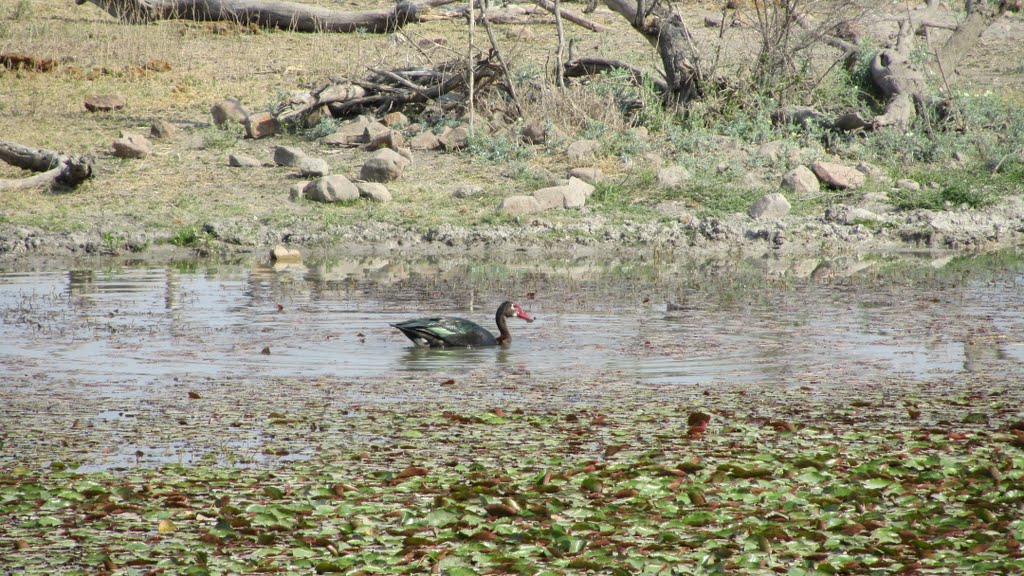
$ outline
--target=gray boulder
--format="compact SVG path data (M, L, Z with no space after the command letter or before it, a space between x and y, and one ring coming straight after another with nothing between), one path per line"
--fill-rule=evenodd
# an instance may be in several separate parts
M748 210L748 215L754 219L773 219L780 218L789 213L791 206L787 199L780 193L772 193L764 196L755 202Z
M142 159L152 153L152 146L149 140L139 134L123 133L121 138L112 142L112 155L119 158Z
M818 179L810 169L801 165L786 173L782 179L782 186L798 194L817 193L820 189L820 184Z
M323 159L310 157L302 157L298 163L297 168L301 176L306 177L321 177L330 174L330 168L327 162Z
M504 198L499 207L499 211L511 215L520 215L540 211L541 207L534 196L518 195Z
M388 189L383 184L372 182L358 182L355 184L361 197L366 198L374 202L383 203L387 203L392 200L392 196Z
M360 197L359 189L350 181L345 177L341 175L328 175L311 182L304 187L303 192L304 197L308 199L323 202L341 202L354 200Z
M389 148L385 148L378 151L365 161L361 168L359 178L364 181L375 182L387 182L395 180L402 176L405 168L410 162L407 157Z
M820 180L826 184L834 188L843 190L848 189L855 189L861 187L865 182L866 178L864 173L854 168L831 162L817 161L812 164L811 169Z
M273 154L273 160L277 165L282 166L296 167L302 159L306 158L306 153L298 148L279 145L275 147Z

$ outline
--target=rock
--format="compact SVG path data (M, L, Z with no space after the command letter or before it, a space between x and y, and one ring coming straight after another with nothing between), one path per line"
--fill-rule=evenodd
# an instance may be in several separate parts
M596 167L578 167L570 170L568 174L570 178L576 178L592 184L598 182L602 178L603 174L600 168Z
M543 144L546 140L546 127L544 122L537 120L527 123L522 129L521 134L523 141L528 144Z
M275 147L273 154L273 160L277 165L293 167L297 166L302 159L306 157L306 153L297 147L279 146Z
M228 165L232 167L240 167L249 168L262 166L262 163L258 159L242 154L233 153L228 156Z
M137 134L124 133L121 138L115 140L112 144L113 156L120 158L140 159L148 156L152 151L152 146L149 140L142 136Z
M834 205L827 208L825 212L825 221L830 222L836 222L845 225L853 225L866 222L880 222L885 220L885 218L873 212L863 208L852 207L844 205Z
M254 139L259 139L279 133L282 127L275 116L268 112L260 112L262 113L250 114L245 121L245 129L246 137Z
M820 184L818 179L810 169L801 165L786 173L782 179L782 187L791 190L798 194L802 194L815 193L820 191Z
M333 133L327 136L323 139L323 143L327 145L346 146L354 146L359 144L367 133L367 129L373 122L369 117L362 115L355 119L342 125Z
M790 211L791 206L787 199L780 193L772 193L764 196L754 203L748 210L748 215L754 219L774 219L783 217Z
M381 149L365 161L360 171L360 179L365 181L376 182L387 182L395 180L401 176L405 168L410 162L406 157L391 149Z
M305 199L305 188L311 183L307 181L303 181L294 184L290 187L289 192L289 196L290 200L295 201L299 201Z
M212 106L210 111L215 125L221 126L229 122L233 122L244 123L251 112L235 98L228 98Z
M565 200L564 193L565 186L556 186L541 189L534 191L532 195L536 200L540 210L547 210L555 208L563 208Z
M356 182L356 186L361 197L366 198L374 202L383 203L387 203L392 200L392 196L388 189L383 184L372 182Z
M176 135L177 127L173 124L165 120L155 120L150 127L150 133L151 137L159 139L171 139Z
M290 249L280 245L276 245L271 252L271 259L276 262L299 262L303 259L300 251L296 249Z
M819 179L826 184L838 189L857 189L865 183L865 174L854 168L835 163L821 161L817 161L812 164L812 169Z
M426 131L419 134L411 139L409 144L413 150L434 150L441 147L441 142L437 136L430 131Z
M499 211L511 215L520 215L540 211L541 208L537 200L534 196L517 195L504 198L499 207Z
M665 216L676 220L683 224L690 225L696 225L697 220L687 208L686 203L679 201L664 201L655 206L655 210Z
M386 130L385 132L379 133L371 137L369 141L364 148L369 151L373 151L382 148L388 148L397 149L405 145L405 140L401 133L395 130Z
M759 147L756 153L757 156L764 158L773 162L778 162L785 157L787 146L787 142L783 140L778 140L774 141L768 142Z
M570 144L565 151L570 160L577 161L582 161L594 158L601 147L600 141L592 140L579 140Z
M480 195L484 192L483 187L478 185L461 185L452 192L452 197L457 198L467 198Z
M84 105L87 110L91 112L106 111L111 111L124 108L127 104L126 99L122 96L114 94L106 95L90 95L85 97L84 101Z
M675 165L663 168L658 171L656 177L658 185L663 188L672 188L679 187L684 182L690 179L691 175L685 167L678 165Z
M899 188L907 190L916 191L921 189L921 185L917 182L911 179L898 179L895 184Z
M594 186L576 177L570 177L568 184L563 187L563 207L566 209L576 209L584 207L586 200L591 196L594 191Z
M330 168L327 162L321 158L307 157L303 157L298 161L297 169L301 176L306 177L321 177L330 174Z
M409 124L409 119L401 112L396 111L386 114L382 119L382 123L389 128L395 128Z
M455 150L460 150L468 146L468 142L469 134L466 128L460 126L450 130L447 130L438 137L439 142L445 149L450 151Z
M360 197L359 189L347 178L341 175L328 175L311 182L304 187L303 192L305 198L312 200L323 202L340 202L354 200Z

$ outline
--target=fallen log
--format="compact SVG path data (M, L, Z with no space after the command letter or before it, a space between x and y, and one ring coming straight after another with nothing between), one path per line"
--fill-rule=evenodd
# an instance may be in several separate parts
M353 32L361 30L374 33L392 32L411 22L418 22L425 18L430 8L452 3L457 0L403 0L390 9L347 12L292 2L269 0L75 0L78 5L89 3L95 4L123 22L130 23L141 23L164 19L182 19L198 21L229 21L266 28L274 28L302 32Z
M92 159L86 156L66 155L50 150L33 148L7 141L0 140L0 160L13 166L41 173L33 176L19 179L0 179L0 191L21 190L59 186L74 187L93 175Z

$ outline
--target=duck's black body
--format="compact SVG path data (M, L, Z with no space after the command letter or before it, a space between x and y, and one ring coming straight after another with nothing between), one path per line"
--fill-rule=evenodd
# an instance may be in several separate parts
M498 309L495 317L499 332L497 337L474 322L463 318L453 317L445 317L423 318L392 324L417 345L436 348L449 347L474 347L495 346L509 343L512 339L506 324L507 317L519 317L531 323L534 319L517 304L506 300Z

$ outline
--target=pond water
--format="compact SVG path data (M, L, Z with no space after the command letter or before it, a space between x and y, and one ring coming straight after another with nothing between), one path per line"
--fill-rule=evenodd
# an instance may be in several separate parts
M444 378L512 372L539 377L612 377L671 385L723 382L841 381L852 375L927 378L967 372L1024 374L1024 265L1016 253L995 256L893 263L885 259L851 260L830 266L814 261L775 266L770 262L563 262L355 259L277 268L241 263L189 262L166 266L120 264L69 270L0 272L0 383L40 381L78 383L117 392L167 381L228 378L386 377L412 373L435 373ZM504 348L431 350L417 348L389 323L429 315L462 315L493 331L494 308L505 298L515 299L538 318L533 324L510 320L514 343Z

